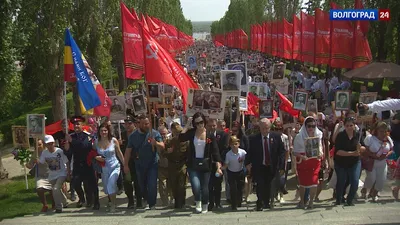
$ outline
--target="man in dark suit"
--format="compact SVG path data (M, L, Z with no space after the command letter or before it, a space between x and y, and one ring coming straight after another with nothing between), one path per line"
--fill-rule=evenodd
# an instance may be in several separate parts
M212 211L214 207L218 209L222 209L221 202L222 182L223 178L222 176L218 177L214 176L217 168L215 163L213 163L211 174L209 182L209 202L208 211ZM217 131L217 120L215 119L209 119L207 122L207 131L209 131L216 139L221 157L223 161L221 163L224 161L226 152L227 152L228 146L228 134L223 131Z
M250 136L249 140L250 146L246 158L245 163L247 170L251 172L257 184L257 211L261 211L265 208L273 208L273 201L270 205L270 200L273 200L274 193L271 193L271 183L275 176L278 176L278 171L282 174L284 173L285 163L285 149L280 135L275 133L270 133L271 123L268 119L264 118L259 122L260 132L261 133Z

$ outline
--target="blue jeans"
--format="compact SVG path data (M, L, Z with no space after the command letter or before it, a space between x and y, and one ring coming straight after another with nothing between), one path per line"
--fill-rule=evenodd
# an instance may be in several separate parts
M305 188L304 200L305 204L309 201L310 197L310 188Z
M157 193L157 189L158 167L158 163L143 164L135 163L137 179L139 184L140 189L142 194L147 194L147 203L149 204L149 208L156 205Z
M339 204L342 202L342 198L345 192L346 185L346 181L349 183L350 187L349 194L348 192L347 199L347 204L352 204L352 202L355 196L358 189L360 173L361 171L361 161L359 160L356 164L349 168L345 168L341 167L340 166L335 164L335 171L337 176L336 193L336 203Z
M210 172L200 172L192 169L188 169L189 177L192 189L193 194L195 199L195 201L201 201L203 205L204 204L208 204L209 198L209 188L208 188L210 176Z

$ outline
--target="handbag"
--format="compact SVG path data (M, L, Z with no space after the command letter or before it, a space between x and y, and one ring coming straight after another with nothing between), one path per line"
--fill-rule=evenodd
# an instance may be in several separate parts
M193 165L193 169L200 172L210 172L210 158L194 158Z
M361 158L361 163L362 169L364 169L369 172L371 172L372 171L374 166L374 162L375 160L368 156L366 156Z

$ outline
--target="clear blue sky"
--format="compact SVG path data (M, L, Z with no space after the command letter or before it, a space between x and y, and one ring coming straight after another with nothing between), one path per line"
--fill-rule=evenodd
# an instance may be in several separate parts
M230 5L230 0L181 0L181 4L185 18L189 19L192 21L214 21L218 20L223 17L225 13L228 9L229 3Z

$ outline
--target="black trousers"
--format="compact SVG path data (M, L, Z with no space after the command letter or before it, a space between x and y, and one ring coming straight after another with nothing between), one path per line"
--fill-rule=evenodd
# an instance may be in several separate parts
M221 200L222 184L223 178L222 176L218 177L215 176L216 168L212 169L209 181L209 203L210 207L213 207L215 205L221 205Z
M271 170L271 166L265 166L263 165L258 168L257 174L256 172L255 176L257 184L256 190L257 196L257 207L259 208L263 208L270 207L270 202L272 198L273 201L273 194L271 199L271 186L274 176Z
M99 192L97 179L94 171L93 168L84 167L80 168L74 167L73 172L72 182L75 190L79 198L79 201L83 203L84 201L88 204L92 204L97 205L99 204ZM84 192L82 188L82 183L83 183L85 190L84 188ZM85 197L86 194L86 199Z
M233 209L241 206L242 201L243 191L245 180L244 171L234 172L227 170L228 180L229 185L230 189L230 193L231 205Z
M133 193L135 190L135 195L137 203L136 202L137 206L141 207L142 203L142 195L137 177L136 172L134 160L129 160L129 167L131 180L124 179L123 185L124 185L125 194L127 195L129 203L132 204L134 204L134 198ZM124 174L125 179L126 178L126 174Z

